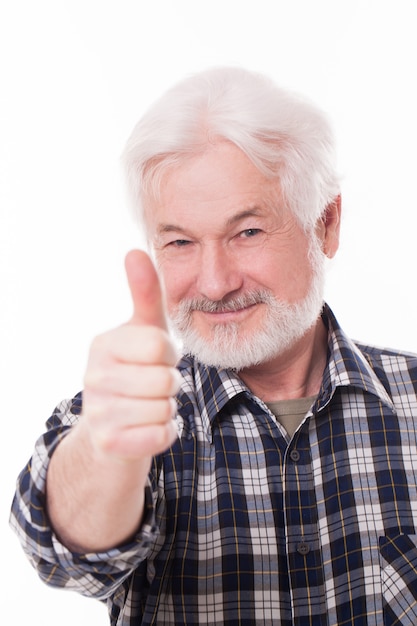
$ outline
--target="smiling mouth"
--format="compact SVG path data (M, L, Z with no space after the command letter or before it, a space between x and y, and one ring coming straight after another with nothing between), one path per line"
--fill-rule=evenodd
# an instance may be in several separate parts
M256 310L259 305L271 305L275 298L268 290L261 289L234 296L228 299L215 301L204 298L198 298L184 299L173 313L171 318L174 326L182 332L186 329L190 329L194 323L199 319L208 324L224 324L244 321L246 317L249 318Z
M197 299L189 301L188 306L190 311L199 311L209 313L234 313L248 309L249 309L259 304L263 304L269 302L271 297L270 294L264 291L255 291L253 292L239 295L225 300L213 301L206 299L197 300Z
M232 308L223 306L224 307L218 307L217 310L209 310L197 309L193 310L193 313L198 313L202 314L213 320L219 321L223 320L224 321L235 319L245 315L249 312L253 311L260 303L252 303L245 306L237 307Z

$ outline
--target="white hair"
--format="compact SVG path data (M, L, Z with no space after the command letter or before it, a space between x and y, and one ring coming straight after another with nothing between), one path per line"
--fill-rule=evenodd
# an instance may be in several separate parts
M334 139L329 123L324 114L304 98L277 86L265 76L239 68L214 68L189 77L168 90L140 119L128 140L123 156L127 176L128 188L136 215L142 219L147 198L157 199L164 174L174 165L179 165L192 156L203 153L208 144L221 140L229 141L241 149L265 176L276 179L284 202L305 229L310 231L339 193L339 183L335 168Z

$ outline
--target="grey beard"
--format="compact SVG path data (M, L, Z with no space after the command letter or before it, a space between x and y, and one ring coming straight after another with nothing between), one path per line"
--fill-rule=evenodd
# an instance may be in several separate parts
M320 316L323 305L325 266L325 258L317 243L313 240L310 251L310 259L313 272L312 280L308 294L303 300L295 303L288 303L277 299L271 291L264 289L256 290L218 301L212 301L205 298L196 298L182 301L170 317L174 331L182 341L184 353L191 355L206 365L238 371L267 362L283 354L312 328ZM235 311L253 305L266 309L264 315L260 317L262 326L256 330L244 332L238 322L214 324L203 338L193 326L193 311L216 312Z

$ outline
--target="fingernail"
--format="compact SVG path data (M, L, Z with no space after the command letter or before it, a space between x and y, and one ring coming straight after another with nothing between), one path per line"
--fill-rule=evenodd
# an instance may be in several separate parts
M173 420L175 420L177 415L178 408L177 404L176 399L171 397L169 399L171 406L171 413Z
M173 419L170 423L171 436L171 440L172 444L171 445L176 441L179 435L178 427L176 419Z
M172 368L172 384L171 393L172 395L176 395L180 389L183 381L183 378L181 374L177 368Z

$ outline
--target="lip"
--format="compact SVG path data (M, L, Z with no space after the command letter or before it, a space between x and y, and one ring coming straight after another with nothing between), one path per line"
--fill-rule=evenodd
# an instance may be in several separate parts
M224 323L236 321L239 321L253 313L258 304L253 304L246 307L237 310L218 312L194 311L194 315L202 316L205 319L213 323Z

